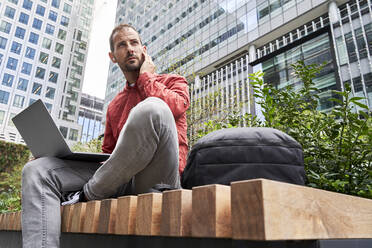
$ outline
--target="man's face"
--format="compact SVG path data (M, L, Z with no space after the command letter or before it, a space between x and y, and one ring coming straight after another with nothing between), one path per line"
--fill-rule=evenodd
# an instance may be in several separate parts
M130 72L135 71L139 71L144 61L143 51L146 51L146 47L141 44L139 36L137 32L130 28L124 28L119 31L115 33L113 37L114 51L109 54L111 59L114 63L118 63L120 68L124 71Z

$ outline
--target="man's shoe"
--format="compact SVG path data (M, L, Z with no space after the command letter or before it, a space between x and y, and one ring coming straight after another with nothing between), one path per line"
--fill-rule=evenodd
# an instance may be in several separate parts
M67 205L76 204L74 203L83 202L85 201L84 195L84 192L82 191L78 191L76 192L72 192L63 197L64 200L66 200L61 203L62 206Z

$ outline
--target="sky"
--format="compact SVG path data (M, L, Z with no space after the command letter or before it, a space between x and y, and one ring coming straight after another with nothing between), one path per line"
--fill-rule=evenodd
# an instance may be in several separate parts
M96 4L92 26L92 28L86 66L82 93L85 93L104 99L105 95L108 72L109 64L109 59L108 55L109 49L109 36L114 26L117 0L96 0Z

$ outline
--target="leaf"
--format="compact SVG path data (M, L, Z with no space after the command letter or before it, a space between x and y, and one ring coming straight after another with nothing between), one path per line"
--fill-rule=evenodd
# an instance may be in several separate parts
M369 109L367 105L354 101L352 101L352 102L360 107L368 110Z

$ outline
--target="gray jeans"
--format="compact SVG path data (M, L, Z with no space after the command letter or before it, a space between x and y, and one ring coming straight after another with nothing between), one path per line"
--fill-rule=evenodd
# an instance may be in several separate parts
M167 104L159 98L151 97L137 104L131 111L128 119L121 132L116 146L109 159L103 164L98 163L64 160L52 157L45 157L34 160L25 165L22 176L22 225L23 247L28 248L59 247L61 219L60 212L61 198L64 192L77 191L83 189L86 196L90 200L121 196L127 194L145 193L154 185L158 183L164 183L180 189L180 184L178 168L179 159L179 150L177 131L174 118Z

